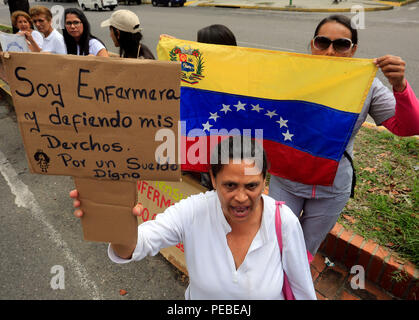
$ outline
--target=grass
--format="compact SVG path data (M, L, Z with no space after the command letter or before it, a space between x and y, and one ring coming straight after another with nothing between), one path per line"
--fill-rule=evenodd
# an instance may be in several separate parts
M13 31L12 27L7 26L3 25L0 24L0 31L2 32L9 33L13 33Z
M419 169L418 157L419 147L419 140L414 137L398 137L388 132L362 127L356 138L354 146L354 163L357 175L357 184L355 190L355 198L350 200L346 206L338 222L348 229L353 231L367 239L371 239L397 253L400 258L409 260L417 266L419 265L419 210L418 206L419 190L419 181L418 177Z

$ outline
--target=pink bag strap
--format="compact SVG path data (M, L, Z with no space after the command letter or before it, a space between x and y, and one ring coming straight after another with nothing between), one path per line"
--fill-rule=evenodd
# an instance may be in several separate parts
M281 225L280 208L285 202L283 201L276 201L276 205L275 224L278 242L281 254L282 257L282 250L283 246L282 237L282 229ZM308 250L307 251L307 257L310 265L314 258Z
M282 237L282 229L280 213L280 207L286 202L280 201L276 201L276 205L275 224L278 242L280 250L281 255L282 257L282 250L283 246Z
M276 201L275 225L277 236L278 243L281 255L281 260L282 258L282 251L283 247L282 236L282 227L280 213L280 208L285 202L280 201ZM285 299L286 300L295 300L295 297L292 291L291 286L288 280L285 270L283 270L283 279L284 277L282 292Z

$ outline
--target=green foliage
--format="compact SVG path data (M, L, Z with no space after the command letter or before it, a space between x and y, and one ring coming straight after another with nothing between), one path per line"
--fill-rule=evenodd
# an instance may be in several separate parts
M354 146L354 162L357 174L357 184L355 190L355 198L350 200L344 210L339 220L340 223L367 239L371 239L384 246L398 253L399 256L419 266L419 210L418 206L419 188L418 173L419 169L418 156L419 146L418 139L414 137L402 138L389 133L363 127L358 134Z

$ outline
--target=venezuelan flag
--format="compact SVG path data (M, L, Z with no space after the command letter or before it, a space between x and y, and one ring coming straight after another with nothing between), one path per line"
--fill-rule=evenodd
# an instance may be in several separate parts
M164 37L159 42L157 52L160 60L178 61L181 65L181 97L180 108L182 132L182 169L192 171L208 171L210 135L227 136L238 130L257 138L256 129L263 129L263 146L267 152L271 166L270 172L278 176L306 184L332 185L339 162L348 143L358 116L377 70L376 66L368 59L340 58L264 50L260 49L207 44ZM205 144L204 150L197 146L199 140Z

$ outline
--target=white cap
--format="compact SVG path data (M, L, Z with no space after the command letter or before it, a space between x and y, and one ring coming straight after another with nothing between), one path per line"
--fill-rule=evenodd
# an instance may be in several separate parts
M105 27L112 26L122 31L133 33L137 33L143 30L139 27L140 23L138 16L132 11L123 9L124 10L118 10L113 13L110 18L106 20L101 23L101 27Z

